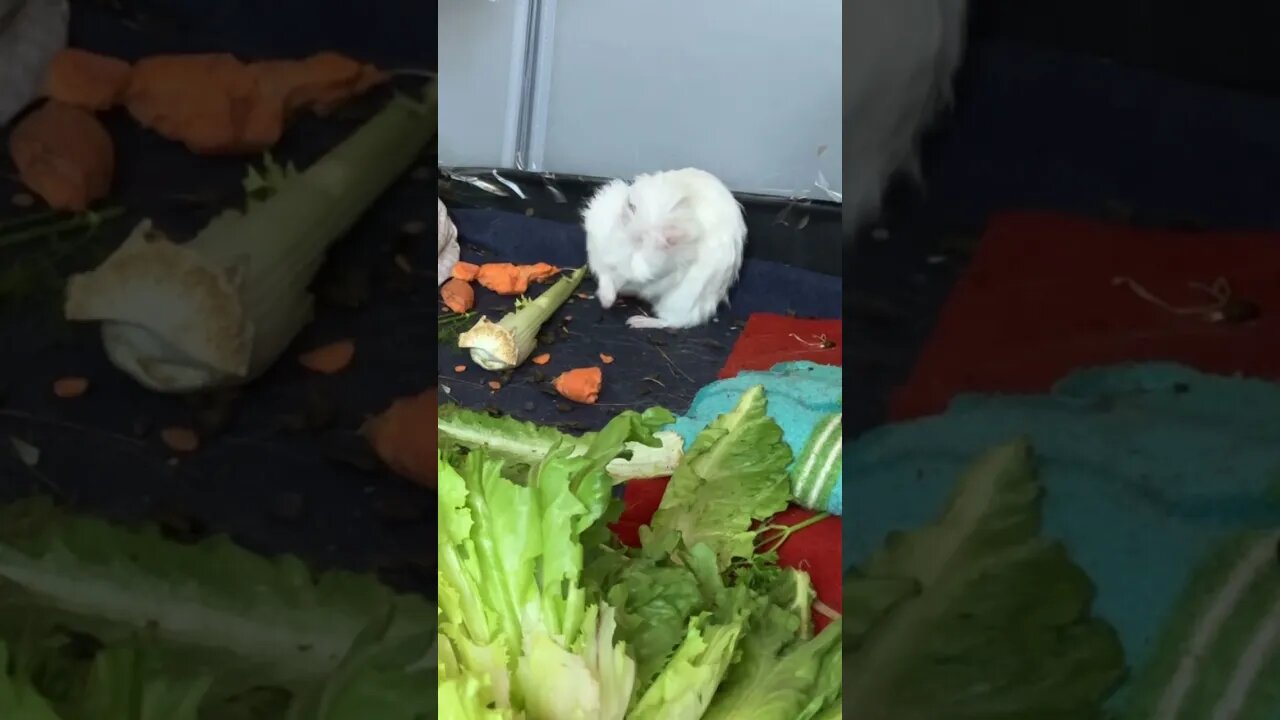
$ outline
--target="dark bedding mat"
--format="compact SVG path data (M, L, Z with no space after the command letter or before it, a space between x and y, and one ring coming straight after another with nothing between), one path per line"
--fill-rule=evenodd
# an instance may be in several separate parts
M506 375L486 372L471 363L469 357L452 343L442 343L437 351L444 395L467 407L496 409L530 421L564 424L569 429L597 429L623 409L661 405L678 414L685 411L697 390L717 377L747 317L754 312L794 313L799 316L838 317L841 309L841 279L765 261L745 262L739 283L731 293L730 304L709 324L684 331L634 330L625 326L626 318L638 312L634 300L604 312L595 299L572 298L543 328L551 328L556 341L534 352L550 352L552 360L542 367L529 363ZM460 210L451 212L458 227L464 260L475 262L547 262L563 267L576 267L585 262L585 239L580 229L574 225L490 210ZM594 365L604 367L605 382L598 404L591 406L572 404L557 396L550 383L563 370ZM477 286L477 310L495 320L513 307L513 299L500 297ZM594 296L594 282L587 277L577 292ZM598 354L612 355L616 362L604 366ZM504 384L494 392L486 383L496 379Z

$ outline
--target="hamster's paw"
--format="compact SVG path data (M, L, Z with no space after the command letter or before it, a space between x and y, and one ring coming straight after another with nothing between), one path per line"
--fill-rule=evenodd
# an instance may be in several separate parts
M668 326L667 322L659 318L640 315L628 317L626 323L630 328L637 329L651 329L664 328Z
M602 308L607 310L612 307L616 300L616 293L613 289L597 288L597 297Z

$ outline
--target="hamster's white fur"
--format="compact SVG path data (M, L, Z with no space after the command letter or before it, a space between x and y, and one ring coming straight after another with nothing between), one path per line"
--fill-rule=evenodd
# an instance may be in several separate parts
M916 150L920 135L952 98L952 80L963 56L967 0L852 0L844 5L843 21L844 43L844 158L844 232L849 236L878 211L884 189L895 172L906 169L919 178Z
M626 321L631 328L684 328L700 325L712 317L736 280L742 263L747 230L742 208L725 185L712 174L698 169L685 169L638 175L630 185L617 179L599 189L581 213L587 238L588 265L598 284L597 294L602 306L609 309L619 295L639 297L652 305L653 317L635 316Z

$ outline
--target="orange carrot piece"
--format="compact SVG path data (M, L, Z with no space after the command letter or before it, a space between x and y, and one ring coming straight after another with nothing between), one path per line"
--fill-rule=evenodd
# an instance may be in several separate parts
M49 64L44 80L43 93L50 98L69 105L92 111L104 110L114 106L120 101L130 81L131 65L122 60L76 48L65 48L57 53Z
M561 271L558 267L545 263L535 263L537 264L519 266L531 282L541 282L550 279L556 275Z
M466 366L464 365L456 365L454 368L455 373L462 373L466 370Z
M130 113L139 123L166 138L183 143L190 151L200 154L227 154L247 152L241 141L242 127L256 104L257 81L246 66L229 53L155 55L136 62L125 97L125 103Z
M418 484L436 488L438 470L437 445L437 392L434 388L416 396L398 399L386 410L366 423L361 430L362 435L370 442L379 458L397 474Z
M489 381L487 384L490 389L494 391L501 389L502 385L499 381Z
M598 367L588 367L570 370L563 373L553 381L554 387L559 394L567 399L584 404L594 404L598 400L602 385L602 370Z
M73 376L56 379L53 385L53 392L56 397L64 399L70 399L80 397L88 390L89 382L86 378Z
M600 353L599 356L601 360L605 365L614 363L614 357L608 354Z
M299 362L306 368L312 371L328 375L335 374L345 369L352 361L355 350L355 345L353 341L344 339L315 348L302 354L298 358Z
M548 279L559 272L559 268L543 263L531 265L517 265L510 263L487 263L480 266L476 279L479 284L500 295L518 295L526 293L530 283Z
M251 63L247 66L257 80L261 91L278 97L283 101L286 114L291 115L299 110L309 108L320 114L325 114L347 100L366 91L385 80L386 76L371 66L363 65L352 59L337 53L323 52L301 60L276 60Z
M459 261L452 267L451 277L468 282L476 280L479 272L480 266L467 262Z
M160 436L165 445L173 451L181 453L190 453L198 449L200 444L198 435L193 431L187 428L177 427L167 427L161 430Z
M548 353L543 353L538 355L531 358L531 362L537 365L546 365L550 360L552 356Z
M95 201L107 195L111 186L115 165L115 151L113 141L104 126L88 111L56 101L50 101L20 120L9 135L9 150L23 184L56 210L83 212Z
M468 282L455 278L451 278L442 285L439 292L444 304L452 311L459 314L467 312L475 306L475 297L474 290Z

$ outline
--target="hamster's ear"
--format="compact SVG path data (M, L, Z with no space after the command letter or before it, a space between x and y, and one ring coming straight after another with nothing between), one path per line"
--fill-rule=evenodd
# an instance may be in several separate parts
M620 220L625 223L630 221L634 217L636 208L633 202L628 195L620 211Z

